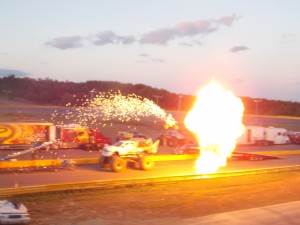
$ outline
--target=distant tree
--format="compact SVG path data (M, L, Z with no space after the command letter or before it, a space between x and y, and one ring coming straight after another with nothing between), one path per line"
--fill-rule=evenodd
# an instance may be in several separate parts
M155 102L159 99L157 103L161 108L168 110L178 110L179 104L179 95L181 100L180 105L180 110L190 110L193 106L196 100L196 96L190 95L172 93L166 90L155 88L142 84L121 83L114 81L100 81L94 80L78 83L68 81L60 82L49 78L43 79L19 78L14 75L9 75L5 77L0 77L0 96L12 99L21 99L44 105L60 105L64 106L68 103L75 104L81 104L77 99L85 101L85 99L91 97L91 91L95 89L95 95L100 92L120 92L125 95L130 94L134 94L151 100ZM249 97L241 97L245 108L245 114L275 115L294 116L300 116L300 102L293 102L273 100L263 99L256 99Z

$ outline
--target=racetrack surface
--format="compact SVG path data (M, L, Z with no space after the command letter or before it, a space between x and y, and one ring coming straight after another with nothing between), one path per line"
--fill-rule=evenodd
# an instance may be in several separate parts
M220 213L253 208L300 200L299 186L300 182L300 175L298 171L280 173L249 175L245 176L180 182L172 182L168 184L140 186L132 186L107 190L86 191L86 190L70 192L43 194L35 194L11 197L13 199L23 201L29 209L34 225L92 225L97 224L106 225L175 224L173 225L189 224L194 221L198 223L200 217ZM105 180L130 179L144 177L173 176L187 174L195 174L194 161L184 161L157 162L152 172L129 168L122 173L115 173L107 169L100 169L95 165L79 165L75 171L63 170L56 172L50 172L46 170L20 173L13 171L7 171L1 174L1 182L2 188L7 187L17 188L22 186L39 185L72 182L80 182L94 180ZM285 155L279 159L259 161L229 160L227 167L223 168L218 172L281 166L296 165L300 162L299 156L293 155ZM100 152L85 152L81 150L64 150L59 152L59 158L99 158ZM275 151L290 149L291 145L284 146L273 146L253 148L244 145L238 149L246 152ZM295 126L296 121L291 122L284 119L256 119L263 124L285 124L289 126ZM170 148L161 148L158 154L172 154L174 149ZM115 130L104 130L106 134L114 138L119 127L114 127ZM48 113L52 109L34 109L41 115ZM158 135L156 130L154 134L149 132L150 136L154 138ZM25 113L33 113L28 109L23 109ZM147 134L148 129L141 130ZM293 146L295 150L299 146Z
M300 172L298 171L221 178L181 181L160 184L144 185L132 185L125 187L117 187L109 189L85 190L43 194L34 194L23 196L17 196L11 199L25 203L29 210L34 225L47 225L51 224L56 225L111 225L163 225L167 224L182 225L190 225L201 224L202 219L208 224L215 219L209 219L204 216L233 212L237 210L243 210L263 207L282 203L286 203L300 200ZM260 224L258 223L250 223L256 221L268 221L268 224L279 224L280 221L291 222L282 224L287 224L296 225L294 218L287 218L294 215L289 212L282 212L275 217L261 217L261 213L256 215L255 219L251 220L253 214L245 212L244 213L248 220L238 220L238 223L229 223L232 224ZM253 212L263 212L263 210L256 210ZM280 209L291 209L290 207L286 208L282 207Z

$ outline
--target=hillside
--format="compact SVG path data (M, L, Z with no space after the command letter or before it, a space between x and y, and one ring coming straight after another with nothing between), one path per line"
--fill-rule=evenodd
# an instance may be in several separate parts
M39 79L37 80L29 78L18 78L13 75L0 78L0 91L1 104L18 102L24 104L50 105L63 106L67 104L76 105L86 102L86 99L95 99L99 94L104 93L112 95L115 93L120 93L125 96L131 95L133 94L142 98L149 99L165 110L180 110L187 111L191 109L196 99L196 96L173 93L166 90L154 88L143 84L135 84L106 81L90 81L79 83L70 82L68 81L64 82L48 79ZM240 96L244 104L246 114L272 115L281 116L300 116L300 103L296 102L283 101L263 99L256 99L249 97Z

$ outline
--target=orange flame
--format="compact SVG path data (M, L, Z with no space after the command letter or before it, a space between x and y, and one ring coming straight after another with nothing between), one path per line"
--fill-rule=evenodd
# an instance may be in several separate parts
M244 126L242 122L244 107L241 99L237 97L230 91L223 88L214 81L212 81L200 91L197 96L197 100L192 110L187 115L184 122L187 128L196 134L197 136L200 147L200 155L196 163L196 169L198 173L208 174L209 173L213 173L217 171L219 167L226 166L227 158L230 157L236 146L236 141L243 132L244 130Z

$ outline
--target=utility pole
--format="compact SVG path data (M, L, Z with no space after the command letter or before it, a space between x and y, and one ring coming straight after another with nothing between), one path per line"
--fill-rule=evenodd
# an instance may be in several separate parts
M255 99L254 102L256 103L255 116L256 114L255 118L255 122L257 125L257 121L259 110L259 103L263 101L259 99Z

